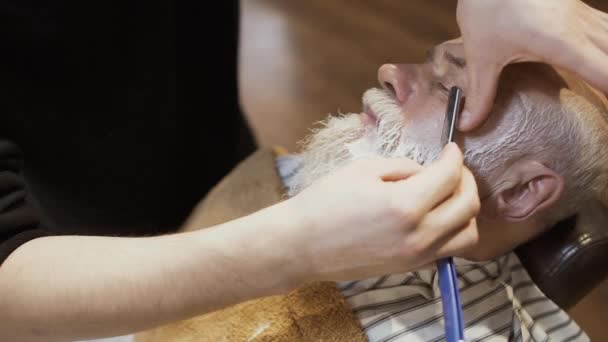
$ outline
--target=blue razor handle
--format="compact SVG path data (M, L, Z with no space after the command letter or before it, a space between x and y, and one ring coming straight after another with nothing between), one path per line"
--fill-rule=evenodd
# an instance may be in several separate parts
M440 259L437 263L439 281L445 325L445 336L447 342L459 342L464 341L464 326L462 309L458 284L458 280L454 263L452 257ZM450 91L446 113L444 128L442 145L444 146L451 142L453 142L459 113L460 112L462 92L460 88L456 87L452 87Z

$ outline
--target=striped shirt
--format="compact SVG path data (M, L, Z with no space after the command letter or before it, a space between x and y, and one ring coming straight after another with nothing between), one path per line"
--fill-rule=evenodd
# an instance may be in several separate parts
M589 341L588 337L570 317L543 294L531 280L528 274L514 254L510 253L493 261L482 263L477 263L455 258L463 310L466 341ZM433 269L378 277L359 281L338 283L338 285L350 306L360 321L361 325L370 341L445 341L444 332L444 325L437 271Z
M511 253L491 261L480 263L454 258L458 275L465 327L465 340L471 342L491 341L540 342L559 341L570 342L589 341L588 337L568 315L544 295L533 282L515 254ZM445 342L443 314L437 272L433 269L399 274L394 274L356 281L338 283L339 288L359 320L370 342L424 341ZM298 169L299 159L291 156L282 156L277 159L278 171L285 184L289 186L289 178Z

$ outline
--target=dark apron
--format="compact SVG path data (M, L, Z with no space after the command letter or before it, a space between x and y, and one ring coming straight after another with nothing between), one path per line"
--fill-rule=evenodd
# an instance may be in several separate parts
M0 135L16 142L23 151L25 174L32 198L49 227L59 233L119 235L151 235L176 229L192 208L218 180L254 148L254 142L240 111L237 91L238 1L181 1L137 0L113 1L104 0L74 1L9 0L0 3L0 36L3 46L0 61Z

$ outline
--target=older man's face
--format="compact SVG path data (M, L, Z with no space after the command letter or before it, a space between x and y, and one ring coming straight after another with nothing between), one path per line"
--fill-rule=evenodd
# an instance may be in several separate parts
M579 133L581 122L596 119L599 112L605 112L605 99L583 90L582 82L576 77L560 75L550 67L539 65L523 65L509 70L501 80L493 113L483 126L472 132L456 134L456 141L465 153L465 161L476 176L482 204L482 217L478 217L482 238L487 236L488 256L502 253L538 234L557 216L548 212L554 209L562 214L571 214L568 201L561 200L563 193L572 202L583 202L588 191L585 186L576 184L577 179L591 179L594 171L580 163L576 146L598 145ZM302 154L303 166L287 184L293 195L327 173L353 159L381 156L391 158L407 157L422 164L432 161L440 153L449 88L457 85L467 93L465 65L461 40L452 40L444 43L431 50L425 62L420 64L387 64L379 69L378 78L383 89L370 89L363 95L363 109L362 113L330 118L323 129L318 130L307 140ZM578 111L577 115L566 113L566 107L572 107L572 103L590 107L590 111Z
M532 121L548 121L539 114L530 112L554 110L564 106L563 89L568 89L572 96L605 109L605 96L595 93L576 76L566 73L560 74L547 66L530 64L512 69L501 81L497 97L497 103L490 118L479 128L472 132L456 134L456 140L467 156L466 164L476 174L481 198L487 197L494 189L494 185L500 180L497 168L506 166L510 153L501 150L501 146L512 144L515 139L512 135L520 135L521 144L517 146L518 152L539 155L534 146L548 141L541 139L524 139L526 134L556 136L562 125L558 122L547 123L544 130L532 130L522 124ZM429 51L425 62L417 64L386 64L379 68L378 79L383 91L372 89L365 93L363 100L362 122L367 129L373 131L375 125L381 124L382 119L378 112L394 111L399 108L401 119L403 138L410 144L417 147L418 152L422 151L422 161L428 162L438 155L441 145L449 89L453 86L459 86L467 95L466 64L462 39L457 39L442 43ZM579 120L594 120L595 113L580 111ZM534 106L534 110L527 108L525 102ZM394 107L385 105L392 100Z
M319 130L306 141L304 154L307 164L295 186L297 192L315 180L351 159L366 158L371 156L411 158L422 164L430 162L439 155L444 133L445 115L450 87L457 86L463 90L466 102L467 86L463 45L460 38L439 44L429 51L424 62L415 64L385 64L378 69L378 79L382 88L372 88L364 93L362 112L329 119L323 129ZM498 103L489 119L479 128L472 132L456 134L456 141L467 157L466 163L476 176L481 198L487 197L492 191L494 184L498 182L494 170L505 158L498 149L507 142L508 135L529 133L519 123L525 120L521 103L517 103L518 95L524 94L536 104L556 107L560 105L559 89L567 86L557 73L532 66L527 70L516 70L510 74L518 77L530 72L529 79L514 81L513 77L501 81L501 86L507 85L508 93L497 93ZM528 146L522 146L519 150L525 150ZM484 162L474 163L485 158Z
M466 92L465 62L462 56L464 52L462 44L456 40L442 44L430 50L424 63L420 64L386 64L379 68L378 75L378 80L386 92L401 109L405 134L416 145L425 146L435 152L440 149L440 145L449 89L453 86L458 86ZM375 104L372 97L365 96L364 101L364 110L362 114L369 125L375 117Z
M466 92L462 45L457 41L450 41L438 46L429 53L426 61L421 64L385 64L379 69L378 76L382 88L370 89L363 94L363 111L358 114L330 118L323 129L316 131L306 142L303 155L306 159L303 170L296 176L292 188L292 194L296 193L320 177L352 159L365 158L376 156L387 157L404 157L412 159L422 164L433 160L442 149L441 143L444 132L444 120L449 88L457 85ZM457 137L458 144L463 146L462 137Z

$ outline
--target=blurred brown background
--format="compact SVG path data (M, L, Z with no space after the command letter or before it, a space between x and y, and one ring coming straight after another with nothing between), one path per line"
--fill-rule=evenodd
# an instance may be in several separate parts
M242 102L256 133L259 142L264 145L281 145L293 149L296 141L302 138L312 123L338 111L360 111L362 91L377 84L376 73L379 66L387 62L420 60L427 49L445 40L459 36L455 18L455 1L340 0L309 0L305 1L265 0L242 0L241 51L241 90Z
M293 150L313 123L326 117L329 113L359 111L362 91L377 84L376 73L379 66L387 62L420 61L427 49L443 41L459 36L455 16L456 0L242 0L240 85L242 104L254 129L258 142L263 145L281 145ZM603 341L608 335L608 280L572 311L576 319L595 341ZM608 12L608 0L585 1L595 8Z
M302 139L313 122L325 118L329 113L359 111L362 92L377 83L376 73L379 66L388 62L416 62L422 59L426 50L439 43L460 36L455 18L456 0L241 0L242 11L241 34L240 84L242 104L255 131L258 142L264 145L282 145L293 150L296 141ZM608 1L604 0L584 1L596 8L608 11Z

